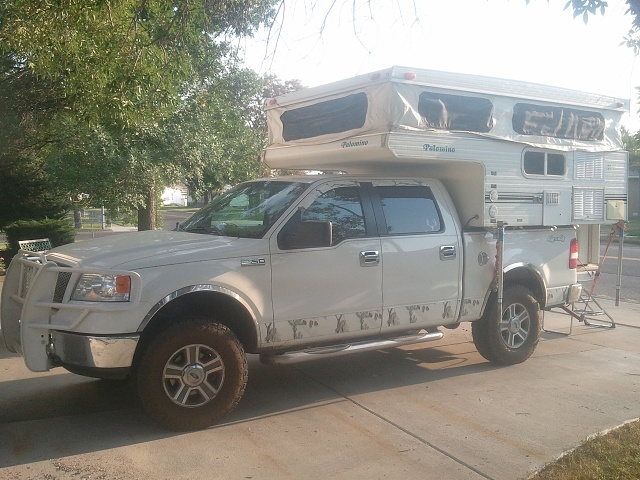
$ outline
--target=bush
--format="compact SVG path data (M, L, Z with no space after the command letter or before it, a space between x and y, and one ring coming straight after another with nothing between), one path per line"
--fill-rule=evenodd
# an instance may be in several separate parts
M45 219L41 220L24 220L13 222L5 227L5 231L10 252L14 254L18 251L19 247L18 241L45 238L49 238L53 247L74 242L76 233L72 223L69 219L62 219L58 220L52 219Z

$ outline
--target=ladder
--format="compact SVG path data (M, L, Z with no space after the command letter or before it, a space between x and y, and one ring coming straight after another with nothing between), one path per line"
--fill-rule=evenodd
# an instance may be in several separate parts
M543 331L563 335L571 335L573 326L573 320L576 319L588 326L612 329L616 328L615 321L600 304L593 295L598 283L599 278L610 246L613 240L616 236L620 236L620 243L619 248L621 252L624 234L623 233L626 226L622 220L613 225L604 253L595 271L587 271L591 279L591 285L588 290L583 288L579 299L571 307L567 306L559 307L571 317L570 327L568 333L549 330L544 329L544 317L543 320ZM594 317L606 316L608 320L604 320L599 321Z

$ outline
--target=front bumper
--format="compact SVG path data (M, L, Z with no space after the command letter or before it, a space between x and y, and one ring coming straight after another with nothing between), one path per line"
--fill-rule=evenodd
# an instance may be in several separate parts
M118 336L94 336L58 331L52 331L49 343L47 347L47 352L54 364L58 364L75 373L102 378L123 377L127 375L132 363L135 352L139 339L139 335L133 334Z

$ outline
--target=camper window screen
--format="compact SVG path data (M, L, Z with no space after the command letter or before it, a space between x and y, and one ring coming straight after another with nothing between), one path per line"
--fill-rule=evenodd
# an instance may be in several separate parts
M343 132L363 127L365 122L368 104L367 95L363 92L287 111L280 116L283 127L283 137L285 141L290 141L315 137L327 134Z
M602 140L604 136L605 121L602 115L598 113L567 108L519 103L515 105L512 121L513 128L517 133L525 135L533 135L587 141Z
M489 99L429 92L422 92L419 97L418 111L427 126L435 129L467 131L483 133L489 132L493 125L493 104Z

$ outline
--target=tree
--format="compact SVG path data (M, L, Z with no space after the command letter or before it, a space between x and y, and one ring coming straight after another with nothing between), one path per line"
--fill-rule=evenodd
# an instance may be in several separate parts
M190 96L194 87L211 81L224 65L233 62L233 55L226 38L249 34L261 23L272 18L274 0L124 0L66 1L50 3L17 0L0 5L0 49L11 68L5 68L6 76L15 78L25 72L53 90L52 98L61 100L48 114L32 145L40 145L33 153L73 198L75 193L90 193L93 199L113 204L132 202L138 205L140 229L153 228L155 190L162 182L176 178L192 165L187 158L168 158L164 148L170 139L166 138L172 121Z
M44 169L44 164L39 153L50 148L45 136L40 134L46 129L46 119L51 112L61 108L62 100L49 83L39 81L22 65L16 65L10 54L0 51L0 141L0 177L3 187L0 191L0 227L19 219L59 218L66 210L67 202L65 197L49 180Z
M219 190L228 184L232 184L258 176L263 168L260 158L260 153L264 143L261 132L253 127L247 115L247 105L251 103L260 90L261 81L254 71L228 66L225 70L197 85L193 85L182 106L168 124L167 138L175 139L166 145L166 150L171 156L184 159L189 165L184 180L193 195L207 197L212 190Z
M290 80L282 80L274 75L266 75L261 78L261 88L256 96L247 107L247 116L252 127L262 132L264 138L266 139L267 135L267 125L263 105L265 101L271 98L293 92L305 88L298 79Z
M588 23L590 15L605 14L606 10L609 6L608 2L604 0L569 0L565 5L565 9L572 8L574 17L581 17L585 23ZM624 13L632 16L632 25L624 39L627 46L633 48L636 54L640 53L640 2L637 0L626 0L627 9ZM526 0L526 4L530 3L531 0Z
M640 132L636 132L635 134L631 134L626 128L622 127L622 140L625 148L629 154L629 164L634 165L640 164Z

